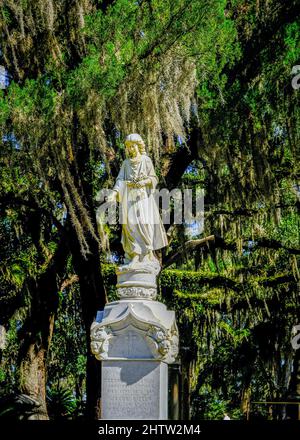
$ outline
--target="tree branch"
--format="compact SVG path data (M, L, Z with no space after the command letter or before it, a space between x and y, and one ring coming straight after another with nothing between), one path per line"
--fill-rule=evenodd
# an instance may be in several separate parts
M59 231L62 231L63 227L62 225L51 212L44 208L40 207L36 201L32 199L31 200L27 200L20 197L16 196L12 193L9 193L4 196L0 197L0 209L6 209L8 205L9 206L25 206L32 210L36 211L48 218L50 219L55 226Z
M194 240L190 240L181 246L169 256L167 256L163 262L163 267L166 268L173 264L175 262L179 260L186 252L191 251L198 247L206 245L212 242L211 246L215 249L219 248L233 251L233 252L237 251L237 247L235 242L226 242L222 237L214 235L210 235L202 239ZM293 255L300 255L300 249L286 246L277 240L264 238L254 239L250 238L246 239L244 237L243 241L247 243L242 246L244 250L252 251L258 248L266 248L275 250L282 249Z
M168 166L166 167L166 171L164 176L165 184L170 190L176 187L187 168L193 161L200 158L200 153L203 146L203 140L202 133L200 128L195 126L192 130L188 139L187 140L187 145L177 149L173 154L169 155L165 154L163 158L168 162Z
M210 236L197 240L190 240L188 241L177 250L169 256L167 256L165 261L163 263L163 267L166 268L168 267L176 261L185 253L190 250L192 250L197 247L206 245L209 241L215 241L215 237L214 235L210 235Z

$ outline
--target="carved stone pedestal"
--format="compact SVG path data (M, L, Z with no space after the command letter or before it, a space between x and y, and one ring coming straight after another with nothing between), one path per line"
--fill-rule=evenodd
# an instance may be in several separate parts
M174 362L178 352L178 334L174 312L167 310L165 305L159 302L142 298L147 296L147 288L139 287L122 287L123 299L107 304L103 312L99 312L96 319L91 328L91 346L96 358L102 361L102 419L168 419L168 364Z

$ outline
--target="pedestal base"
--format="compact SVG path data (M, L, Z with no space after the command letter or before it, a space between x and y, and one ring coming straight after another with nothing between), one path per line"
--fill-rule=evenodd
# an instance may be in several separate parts
M168 311L165 305L159 302L140 299L123 299L106 305L104 311L99 313L91 328L91 349L96 358L102 361L102 419L150 419L154 420L167 419L168 393L168 364L174 362L178 353L178 332L174 311Z
M167 419L168 415L168 365L162 362L148 360L142 361L126 360L120 361L103 361L102 366L102 419L117 419L156 420Z

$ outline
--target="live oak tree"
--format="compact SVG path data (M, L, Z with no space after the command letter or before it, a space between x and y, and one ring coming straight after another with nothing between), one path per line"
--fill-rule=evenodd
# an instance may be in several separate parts
M206 389L221 390L224 396L237 396L245 412L251 395L253 378L271 372L273 382L265 393L275 397L287 391L287 380L274 377L282 359L286 366L286 378L291 376L290 361L293 355L288 343L290 326L295 323L298 300L299 271L297 266L299 253L298 194L299 95L291 86L290 69L299 62L299 1L285 3L274 1L172 0L117 0L113 2L85 0L1 0L0 41L2 63L9 73L10 86L2 92L0 104L1 150L0 192L2 256L1 261L1 320L7 325L16 315L21 316L19 358L20 389L39 403L38 418L47 418L45 398L48 358L59 301L59 293L77 282L80 293L80 306L86 338L87 374L87 413L89 417L99 416L99 365L90 354L89 328L97 310L101 310L108 299L103 276L107 240L102 233L110 234L111 250L117 259L121 256L117 228L98 232L95 220L95 194L102 187L111 186L124 153L122 140L129 132L139 132L145 139L149 154L153 157L162 184L170 188L191 186L205 188L205 232L196 240L188 240L184 227L169 226L170 248L162 257L165 267L160 284L165 299L184 312L180 317L181 336L191 344L182 354L184 382L202 396ZM268 326L270 349L263 359L259 341L264 339L264 325ZM259 374L238 359L250 357L263 366ZM219 379L222 368L226 369L226 383ZM239 391L235 371L239 368L241 387ZM223 351L220 345L225 338L227 344Z

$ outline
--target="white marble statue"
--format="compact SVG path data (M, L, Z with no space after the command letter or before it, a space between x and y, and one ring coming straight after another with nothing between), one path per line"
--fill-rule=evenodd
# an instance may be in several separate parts
M130 134L125 141L127 158L123 163L111 195L106 201L119 201L122 220L122 243L125 253L126 263L116 268L117 280L116 284L118 299L106 304L103 310L99 311L91 327L91 350L98 360L102 361L101 372L101 418L108 420L168 420L168 365L177 359L179 338L174 311L168 311L166 305L156 301L157 291L157 276L161 268L158 260L154 255L154 251L167 245L167 238L153 194L158 180L151 160L145 153L144 143L138 134Z
M153 195L153 191L157 185L158 181L151 159L145 153L145 145L140 135L136 134L130 134L125 141L127 159L124 160L117 178L114 188L114 195L110 198L120 202L121 206L120 212L122 224L122 243L125 254L125 263L129 264L133 266L139 263L146 263L156 260L152 251L165 247L168 243L166 233Z

